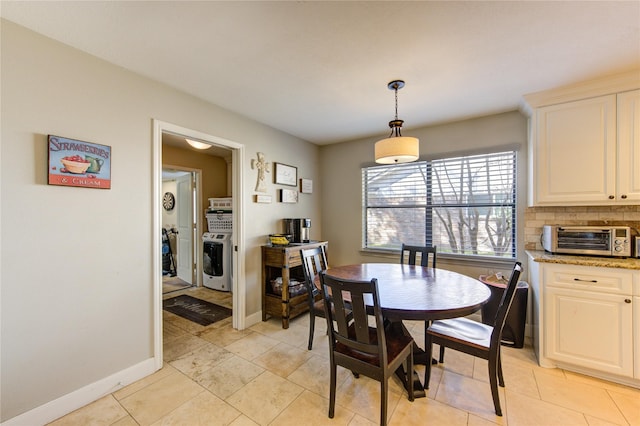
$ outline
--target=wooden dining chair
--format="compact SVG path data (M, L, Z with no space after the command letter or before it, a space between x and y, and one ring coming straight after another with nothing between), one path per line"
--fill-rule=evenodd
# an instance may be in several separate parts
M405 251L407 254L407 263L413 265L417 265L417 254L420 253L420 266L436 268L437 252L437 246L421 246L409 245L402 243L401 252L400 263L405 264ZM428 262L430 258L432 262Z
M408 265L409 264L418 266L418 254L420 254L420 261L419 266L436 268L437 256L437 246L423 246L409 245L402 243L401 250L400 263L405 265L405 258ZM424 325L425 339L426 341L426 333L431 321L425 321ZM444 348L440 347L440 358L444 358ZM434 359L431 363L438 363Z
M458 318L434 321L427 331L427 340L425 344L428 356L432 357L432 344L436 343L442 347L447 347L484 359L488 360L489 379L496 415L502 416L498 391L498 386L505 387L501 362L501 337L507 316L515 295L518 282L522 269L521 263L516 261L505 291L499 305L494 325L488 325L465 318ZM425 375L425 382L424 387L428 388L431 370L431 364L427 363Z
M318 279L318 275L320 271L327 269L328 265L324 246L308 249L304 249L300 251L304 274L306 290L307 290L309 310L309 333L308 350L312 349L315 324L315 316L325 318L324 300L319 289L315 284Z
M386 425L387 411L388 381L398 368L404 364L405 370L404 384L410 401L414 400L412 376L413 372L413 339L408 335L386 331L379 298L377 278L370 281L361 281L341 279L328 275L326 270L319 273L326 307L332 305L334 309L326 311L330 350L330 393L329 418L333 418L335 409L337 366L339 365L351 371L356 375L361 374L381 382L381 393L380 424Z

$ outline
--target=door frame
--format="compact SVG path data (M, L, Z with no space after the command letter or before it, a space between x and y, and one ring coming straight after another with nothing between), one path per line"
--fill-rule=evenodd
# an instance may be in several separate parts
M246 321L246 290L245 267L244 230L244 194L243 185L245 149L243 144L152 118L153 127L152 166L153 177L152 198L152 254L153 300L153 314L154 354L156 368L160 369L163 364L162 275L161 242L162 212L162 133L167 132L177 134L227 148L232 151L232 171L233 221L234 231L232 235L233 255L233 279L232 288L233 294L232 325L235 329L244 330Z

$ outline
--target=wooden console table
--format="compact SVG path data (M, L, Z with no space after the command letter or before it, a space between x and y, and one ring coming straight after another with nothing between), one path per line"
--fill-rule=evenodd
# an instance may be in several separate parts
M289 320L307 311L308 311L307 292L299 295L289 296L289 284L291 277L303 283L304 276L300 254L301 250L324 246L326 251L329 244L325 241L317 242L279 246L266 245L262 246L262 321L266 320L268 316L282 317L282 327L286 330L289 326ZM272 290L271 281L282 276L282 295L277 294Z

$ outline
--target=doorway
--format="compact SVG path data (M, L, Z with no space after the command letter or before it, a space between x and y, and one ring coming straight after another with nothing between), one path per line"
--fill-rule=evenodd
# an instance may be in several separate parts
M244 236L243 209L243 182L244 146L238 143L183 127L153 119L153 159L154 185L153 198L155 209L153 220L154 231L154 355L156 367L161 368L163 360L162 353L162 295L161 238L162 182L162 144L163 134L171 134L200 141L210 145L228 150L231 154L230 180L233 199L232 213L233 231L231 244L232 250L232 306L232 322L233 328L241 330L245 328L246 306L245 308L246 292L244 272ZM196 221L196 235L202 235L203 230L200 221ZM198 212L203 209L202 203L197 202L194 211ZM201 249L194 252L196 256L201 256ZM201 275L201 270L196 270L196 276Z
M162 202L163 206L162 215L162 279L163 295L202 285L197 272L201 267L198 263L198 234L197 195L200 194L201 170L164 164L162 171ZM163 147L167 138L163 134Z

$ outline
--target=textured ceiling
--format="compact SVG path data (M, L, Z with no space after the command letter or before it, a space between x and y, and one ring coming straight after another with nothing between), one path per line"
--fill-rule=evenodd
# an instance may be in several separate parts
M399 117L405 120L405 134L416 127L516 109L525 94L640 67L640 1L598 1L396 2L306 1L261 2L183 1L86 1L1 1L0 16L113 63L309 141L320 144L388 134L387 122L394 116L394 98L386 83L403 78L407 86L399 92Z

